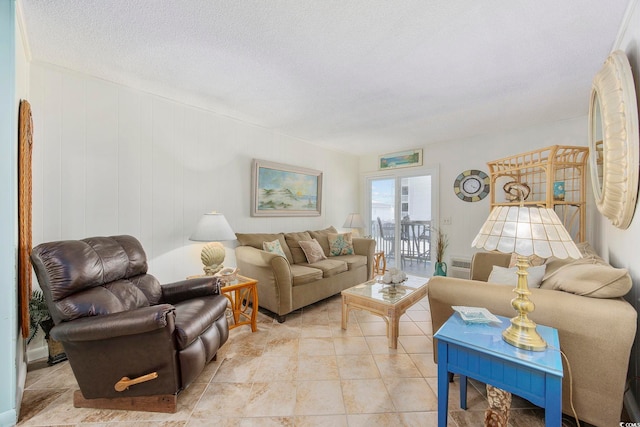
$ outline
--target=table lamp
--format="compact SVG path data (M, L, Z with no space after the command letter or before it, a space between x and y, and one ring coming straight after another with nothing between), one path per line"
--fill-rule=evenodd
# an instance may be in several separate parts
M350 213L347 217L343 226L343 228L349 228L354 229L353 234L355 236L362 236L360 229L364 229L365 225L360 214L358 213Z
M535 351L543 351L546 347L546 343L536 330L536 324L528 318L528 313L534 312L535 306L529 298L530 292L527 279L530 255L536 255L546 259L552 256L559 258L582 258L581 254L568 232L553 209L541 207L526 207L522 204L518 206L501 206L495 207L472 243L473 247L494 251L517 254L517 285L514 291L517 295L511 302L518 315L511 319L511 325L501 334L504 340L515 347Z
M214 212L204 214L199 221L194 232L188 239L192 241L209 242L203 248L201 254L201 259L204 266L203 269L206 275L213 275L222 269L225 256L225 250L220 241L227 241L236 239L235 235L223 214Z

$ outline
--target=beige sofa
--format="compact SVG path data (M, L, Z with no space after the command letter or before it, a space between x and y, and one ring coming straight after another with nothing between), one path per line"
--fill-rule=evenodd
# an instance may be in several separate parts
M631 279L626 271L609 266L586 246L582 246L584 260L565 260L551 259L546 261L546 271L540 289L531 289L531 299L535 305L535 311L528 316L538 324L551 326L558 329L561 348L569 360L573 383L571 387L569 371L564 360L563 397L563 412L573 416L570 398L573 393L573 403L579 419L597 426L608 426L619 425L631 348L635 339L637 313L629 303L619 296L627 293L631 287ZM429 282L428 293L434 333L453 314L452 306L459 305L485 307L494 314L512 318L515 314L510 302L514 295L512 286L486 283L494 265L505 267L509 266L510 256L496 253L478 253L473 258L471 280L442 277L433 277ZM434 340L434 358L437 363L436 340Z
M330 256L329 247L329 234L338 234L336 228L330 227L324 230L274 234L256 233L235 233L240 245L235 249L237 265L242 275L258 280L258 290L259 306L276 314L279 322L283 322L288 313L336 294L343 290L368 280L372 277L373 255L376 243L373 239L353 238L353 255ZM299 241L307 241L317 239L327 259L309 264L300 245ZM271 242L275 240L280 241L285 257L263 250L263 242Z

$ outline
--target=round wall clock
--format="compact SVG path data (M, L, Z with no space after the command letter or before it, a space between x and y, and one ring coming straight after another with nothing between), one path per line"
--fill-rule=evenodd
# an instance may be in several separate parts
M478 170L466 170L459 175L454 182L454 192L460 199L466 202L475 202L483 199L489 194L490 188L490 179L486 173Z

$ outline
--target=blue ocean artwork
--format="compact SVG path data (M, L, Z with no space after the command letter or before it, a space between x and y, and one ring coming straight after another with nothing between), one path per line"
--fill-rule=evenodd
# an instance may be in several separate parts
M260 167L258 171L258 183L257 210L282 210L299 211L310 210L312 211L317 209L318 176L311 175L275 169Z

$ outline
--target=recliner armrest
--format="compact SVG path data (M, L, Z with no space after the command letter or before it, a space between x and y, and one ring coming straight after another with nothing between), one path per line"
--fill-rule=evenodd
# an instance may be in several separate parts
M53 328L50 333L53 338L61 342L90 341L103 340L116 337L140 334L167 327L167 315L175 310L171 304L160 304L112 314L103 315L80 318L70 322L63 322Z
M162 301L166 303L173 304L183 301L204 296L207 296L220 294L220 281L219 277L210 276L206 277L198 278L184 280L168 284L164 284L161 286L162 292Z

